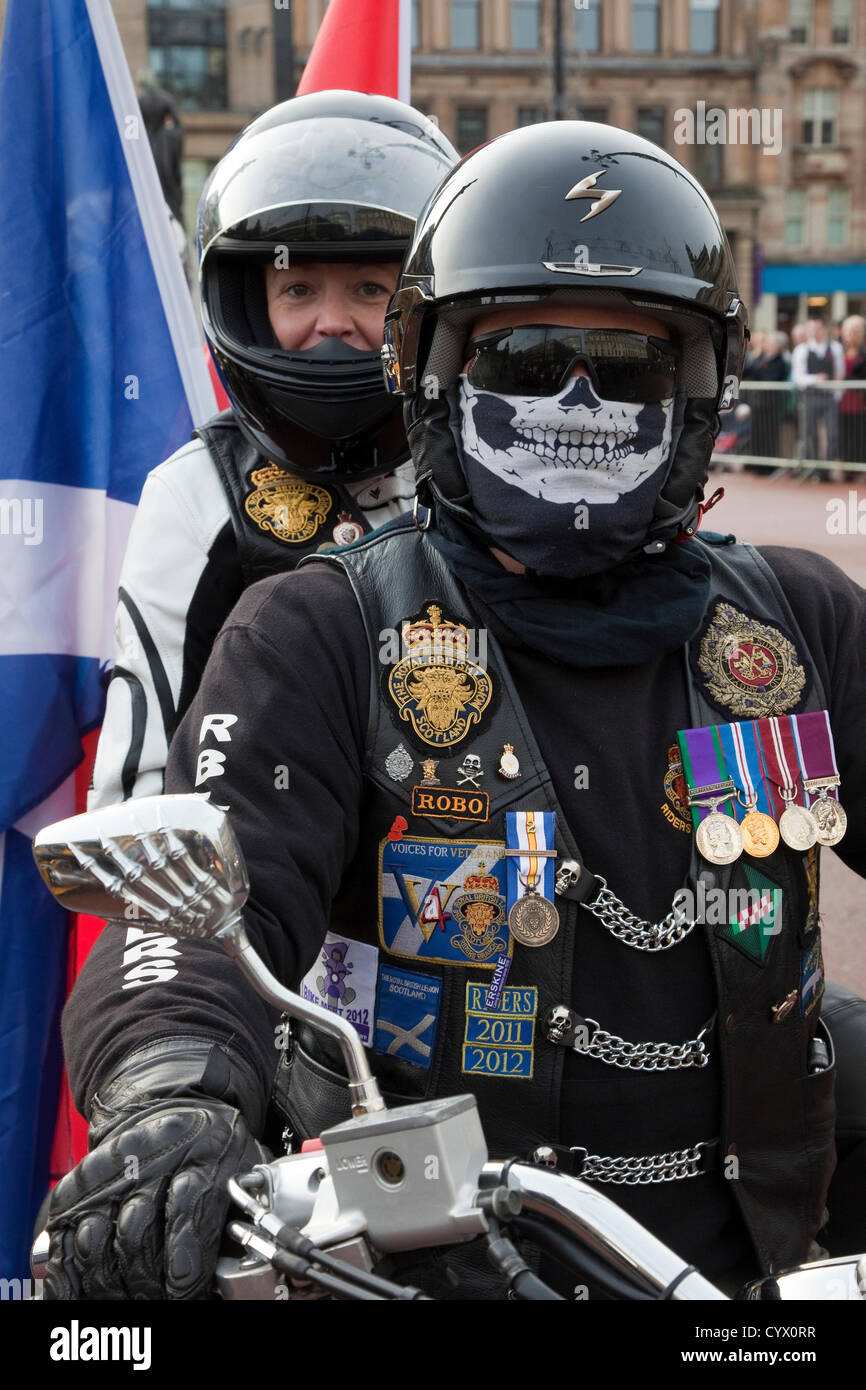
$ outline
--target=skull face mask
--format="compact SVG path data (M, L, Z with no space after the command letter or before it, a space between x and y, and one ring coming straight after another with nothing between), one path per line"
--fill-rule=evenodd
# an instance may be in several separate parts
M609 569L642 544L652 519L655 503L667 476L671 445L674 400L649 405L600 400L587 377L572 377L557 395L537 397L499 395L473 388L462 375L459 382L459 417L464 470L478 522L488 537L536 574L571 578Z

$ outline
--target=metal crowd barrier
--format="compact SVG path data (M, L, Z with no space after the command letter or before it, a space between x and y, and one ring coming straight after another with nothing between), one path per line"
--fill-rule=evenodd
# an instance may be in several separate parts
M827 381L799 387L792 382L767 382L747 380L741 383L739 398L731 410L721 414L722 425L711 460L715 467L737 470L746 466L804 476L839 472L855 474L866 469L866 381ZM850 409L859 402L860 412Z

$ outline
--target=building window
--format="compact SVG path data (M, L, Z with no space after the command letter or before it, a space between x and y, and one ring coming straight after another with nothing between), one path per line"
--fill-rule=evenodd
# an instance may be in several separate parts
M702 53L711 54L718 52L719 18L719 0L690 0L690 49L692 53Z
M723 146L704 144L694 146L692 171L695 177L706 190L713 190L719 188L723 182Z
M787 246L800 246L804 244L804 235L806 215L806 194L804 189L795 189L786 191L785 198L785 222L784 241Z
M601 0L586 0L585 4L578 5L575 0L574 19L574 42L577 49L584 52L597 52L601 47L601 23L600 6Z
M456 115L456 135L455 144L460 154L466 154L487 140L488 115L486 107L458 107Z
M149 67L162 87L174 97L179 107L185 109L218 110L227 108L226 45L225 5L204 0L148 0Z
M480 0L451 0L451 47L455 49L478 49L480 45Z
M790 0L790 22L789 33L791 42L804 44L810 42L812 23L812 0Z
M421 45L421 18L420 13L421 5L420 0L412 0L411 11L411 45L412 49L418 49Z
M837 44L847 44L850 40L850 35L852 19L852 5L851 0L833 0L832 15L832 43Z
M657 52L659 47L659 0L633 0L632 47L635 52Z
M581 120L603 124L608 124L608 108L605 106L599 106L583 105L578 103L575 109L576 118Z
M850 200L850 192L846 189L830 189L827 194L827 203L826 246L838 247L845 246L848 241L848 223Z
M521 127L529 126L540 123L544 123L547 119L547 111L545 107L537 106L518 106L516 126Z
M636 133L643 138L663 147L665 136L665 109L661 107L648 107L646 108L638 108L636 115Z
M512 0L512 18L511 23L512 49L537 52L539 44L539 0Z
M803 93L803 130L802 139L804 144L814 146L833 146L836 142L836 125L838 114L838 92L834 89L813 89Z

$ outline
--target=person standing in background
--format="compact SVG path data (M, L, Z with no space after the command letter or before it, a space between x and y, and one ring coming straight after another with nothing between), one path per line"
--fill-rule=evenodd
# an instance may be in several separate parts
M840 441L839 458L846 462L866 462L866 389L847 389L842 395L839 408ZM842 325L842 342L845 354L845 379L866 381L866 321L862 316L854 315L846 318Z

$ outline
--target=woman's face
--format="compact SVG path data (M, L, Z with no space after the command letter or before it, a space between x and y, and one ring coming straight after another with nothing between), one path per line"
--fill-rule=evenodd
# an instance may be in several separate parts
M302 351L314 347L324 339L334 337L359 350L376 351L382 346L385 309L396 287L400 267L397 261L378 264L331 262L314 262L287 269L276 269L270 265L265 266L266 291L269 319L280 347L288 351Z

